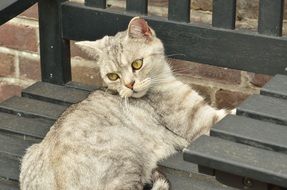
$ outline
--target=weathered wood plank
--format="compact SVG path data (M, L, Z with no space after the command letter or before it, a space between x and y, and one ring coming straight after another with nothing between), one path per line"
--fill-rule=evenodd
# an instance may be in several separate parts
M287 126L279 125L271 123L240 116L229 115L214 126L211 130L211 136L214 136L228 140L241 143L260 148L264 148L264 149L276 151L287 154L287 140L286 136L287 132Z
M235 28L236 6L236 0L213 0L213 4L212 21L212 26L222 28L229 29L233 29Z
M287 76L285 75L276 75L265 85L263 87L260 92L261 95L273 96L274 97L280 98L287 99Z
M4 179L0 179L0 189L3 190L19 190L19 186L18 182L6 180Z
M236 189L224 185L215 180L215 178L209 176L196 173L184 173L181 171L174 171L164 168L160 168L160 169L165 175L169 181L172 190L236 190Z
M148 10L148 0L126 0L126 11L134 13L143 15L147 14Z
M20 169L19 171L20 162L19 158L14 158L8 155L9 154L0 153L0 177L7 179L18 180L19 176L19 175Z
M0 104L0 111L16 114L20 116L29 117L33 117L42 118L54 121L62 114L68 106L54 104L37 100L27 98L23 97L13 97L5 101Z
M240 105L237 109L237 115L241 115L261 120L268 121L283 125L287 125L287 100L276 98L266 96L258 95L255 95L251 96Z
M249 177L257 180L285 187L287 187L287 155L253 147L246 145L224 140L220 138L215 137L201 136L187 148L184 151L184 160L199 164L200 165L235 174L241 176Z
M71 80L71 75L70 52L70 46L69 41L62 38L62 34L61 19L59 7L62 2L67 0L40 0L39 3L39 29L40 45L41 71L42 81L58 84L64 84ZM47 15L50 17L47 20Z
M62 105L69 105L77 103L81 101L86 98L89 94L89 92L72 88L67 87L58 85L56 85L49 83L42 82L38 82L27 88L22 91L22 96L39 100L45 101Z
M167 55L176 54L173 58L188 60L212 65L261 73L273 75L278 74L287 74L286 65L287 56L286 52L287 46L287 38L283 37L274 37L262 35L235 30L225 30L197 24L169 21L163 18L142 16L148 21L150 25L157 33L157 35L164 43ZM126 29L131 18L137 15L109 9L99 9L87 7L83 5L75 3L67 2L62 5L63 31L63 36L65 39L78 40L95 40L107 35L113 35L118 32Z
M259 11L258 28L258 32L262 34L278 36L282 36L283 15L284 9L284 0L260 0L259 3Z
M19 139L12 136L0 134L0 144L1 144L0 148L0 152L3 153L8 154L12 156L21 157L24 155L26 149L36 142L25 141L24 139ZM39 143L42 140L38 140Z
M64 85L71 88L73 88L86 91L90 92L100 89L100 87L89 85L84 84L72 81L69 82Z
M190 0L180 0L182 1L174 0L169 0L168 3L168 19L174 21L184 22L189 23L190 21Z
M197 165L193 164L189 162L184 161L183 158L183 153L181 152L179 152L171 156L166 159L159 162L158 165L164 167L169 168L175 170L189 172L187 173L193 172L197 172Z
M19 14L27 9L37 2L39 1L37 0L24 0L26 1L20 0L1 0L0 5L0 25L4 24L6 22L11 19L15 17Z
M54 122L53 121L37 118L30 118L18 117L20 116L0 112L0 131L8 132L20 135L33 137L36 138L44 138L44 137Z
M85 5L94 7L101 8L105 9L106 7L106 0L85 0Z

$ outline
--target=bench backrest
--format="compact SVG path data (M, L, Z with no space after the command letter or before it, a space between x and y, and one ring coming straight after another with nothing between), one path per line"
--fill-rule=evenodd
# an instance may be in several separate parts
M282 29L284 0L260 0L258 26L258 32L235 30L236 4L236 0L213 0L213 7L212 26L190 23L190 0L169 0L168 13L168 18L156 17L147 16L148 0L127 0L126 10L117 10L106 8L106 0L86 0L84 4L75 3L62 0L39 0L40 34L40 42L42 73L42 77L43 81L60 84L68 82L71 78L70 53L69 40L95 40L107 35L113 35L119 31L125 30L129 21L132 17L140 15L148 21L152 28L156 31L158 36L163 42L168 55L172 54L174 58L198 62L217 66L230 68L271 75L287 73L287 38L282 36Z

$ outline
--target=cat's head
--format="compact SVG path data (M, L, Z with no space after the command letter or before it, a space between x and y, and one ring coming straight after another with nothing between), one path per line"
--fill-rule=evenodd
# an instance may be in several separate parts
M106 36L99 40L95 41L82 41L76 43L80 48L96 59L99 67L102 78L109 88L118 91L121 97L134 97L138 98L144 96L150 88L152 88L160 79L157 77L164 73L168 66L165 61L164 49L161 41L156 36L154 31L149 26L145 20L136 16L130 22L126 31L117 33L115 36Z

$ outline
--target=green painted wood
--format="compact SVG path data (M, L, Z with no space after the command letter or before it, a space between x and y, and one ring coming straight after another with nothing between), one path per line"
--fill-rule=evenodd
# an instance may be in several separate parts
M229 29L233 29L235 28L236 6L236 0L213 0L213 4L212 21L212 26L222 28Z
M20 162L19 158L11 157L10 155L2 153L0 153L0 177L7 179L16 180L18 180L19 176L19 175L20 169L19 171Z
M263 87L260 92L261 95L263 95L275 97L280 98L287 99L287 76L285 75L276 75L265 85Z
M193 164L189 162L184 161L183 158L183 153L181 152L175 153L177 154L172 155L166 159L159 162L158 164L159 166L169 168L175 170L189 172L196 172L197 174L197 165Z
M287 126L274 124L273 123L265 122L260 120L256 120L251 118L240 116L229 115L222 120L214 126L211 130L211 136L213 136L228 140L245 144L256 147L279 152L287 154L287 140L286 136L287 132Z
M0 3L0 25L4 24L6 22L11 19L15 17L19 14L27 9L37 2L39 1L37 0L1 0Z
M106 7L106 0L85 0L85 5L93 7L101 8L105 9Z
M259 11L258 28L258 32L262 34L278 36L282 36L282 32L284 5L284 0L260 0L259 3Z
M169 0L168 3L168 19L174 21L184 22L189 23L190 21L190 0L180 0L182 1L174 0Z
M287 46L287 38L283 37L274 37L262 35L255 33L236 30L225 30L197 24L169 21L163 18L143 16L157 33L157 35L164 43L167 55L176 55L172 57L175 58L192 61L224 67L249 71L258 73L274 75L277 74L287 74L286 65L287 56L286 52ZM95 40L101 38L105 35L113 35L119 31L126 30L130 19L137 15L133 14L109 9L97 9L85 6L77 3L67 2L62 5L63 35L64 39L79 40Z
M24 155L26 149L36 142L25 141L27 140L16 138L13 136L8 135L0 134L0 144L1 144L0 148L0 152L3 153L8 154L12 156L21 157ZM40 140L36 141L38 142L42 141Z
M14 134L17 134L23 136L28 136L36 138L44 138L44 137L49 130L51 126L52 126L54 122L53 121L37 118L30 118L18 117L20 116L0 112L0 131L7 132Z
M7 113L11 113L26 117L42 118L54 121L63 113L68 106L54 104L37 100L27 98L23 97L13 97L5 101L0 104L0 111L6 112Z
M148 10L148 0L126 0L126 9L128 12L132 12L136 14L144 15L147 14Z
M247 145L241 144L215 137L201 136L187 148L184 151L184 160L199 164L200 165L216 169L222 171L238 175L252 178L261 181L277 185L284 187L287 187L287 155L253 147Z
M228 187L216 181L214 177L209 176L196 173L185 173L181 171L175 171L164 168L160 168L161 172L162 171L169 181L172 190L237 190L231 187Z
M19 190L19 186L18 182L8 180L4 179L0 179L0 189L3 190Z
M258 95L252 95L246 100L241 104L239 106L237 109L237 115L240 115L249 117L261 120L275 123L283 125L287 125L287 100L276 98L266 96Z
M60 4L67 0L40 0L39 3L39 29L40 45L41 71L42 81L48 82L56 84L64 84L71 80L71 75L70 52L70 46L69 41L62 38L62 32L60 10Z
M84 84L72 81L69 82L64 85L71 88L73 88L86 91L91 92L97 90L101 88L102 89L101 87L100 87L89 85Z
M81 101L86 98L89 94L89 92L72 88L71 88L64 86L57 85L49 83L42 82L38 82L27 88L22 91L22 96L35 99L49 102L62 105L69 105L77 103Z

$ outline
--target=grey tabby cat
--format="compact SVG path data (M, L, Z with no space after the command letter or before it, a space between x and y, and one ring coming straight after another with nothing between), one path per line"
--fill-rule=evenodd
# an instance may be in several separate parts
M228 111L215 109L206 104L203 98L188 85L183 83L175 78L166 60L162 42L156 37L155 33L143 19L137 17L132 19L126 31L120 32L114 36L107 36L99 40L78 42L79 46L85 51L98 60L102 77L108 88L117 91L120 96L111 94L100 90L94 92L86 99L79 103L68 108L52 127L43 141L30 147L23 158L21 166L20 183L21 190L142 190L145 183L153 183L152 190L169 190L169 184L153 170L157 167L157 162L182 149L199 136L203 134L208 134L211 126L226 115Z

